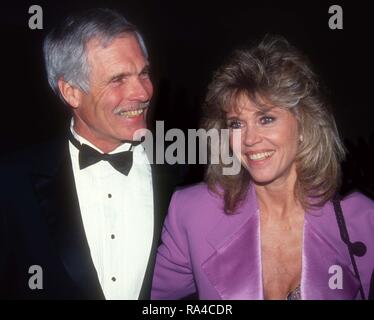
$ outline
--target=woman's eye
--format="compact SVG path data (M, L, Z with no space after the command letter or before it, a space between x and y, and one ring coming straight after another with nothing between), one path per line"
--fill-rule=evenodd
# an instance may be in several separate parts
M260 123L263 125L269 124L275 121L275 118L271 116L262 116L260 119Z
M229 122L229 128L232 129L240 129L242 127L242 123L238 120L233 120Z

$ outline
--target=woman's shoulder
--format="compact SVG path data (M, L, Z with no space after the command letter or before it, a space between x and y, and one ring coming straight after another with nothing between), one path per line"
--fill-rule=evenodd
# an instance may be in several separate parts
M179 201L193 201L193 203L196 203L208 201L219 201L223 198L218 193L208 187L207 183L201 182L196 184L180 187L178 187L174 193L173 198L178 198Z
M223 198L219 194L214 191L210 189L206 183L201 182L196 184L183 187L179 187L174 193L172 197L169 209L169 212L174 212L180 216L189 217L189 219L195 216L201 218L210 216L217 217L224 213L223 208Z
M363 214L369 214L374 220L374 201L360 192L353 192L341 199L341 204L343 211L343 212L347 212L348 214L353 213L358 214L356 215Z
M340 203L345 221L348 227L350 233L352 233L356 236L364 234L373 238L374 234L372 231L374 228L374 201L360 192L354 192L347 195L341 199ZM332 228L339 234L339 233L335 210L332 201L328 201L322 208L316 209L316 212L311 211L312 214L307 216L311 223L313 220L319 226L318 228L322 229L326 228L326 232L331 232Z
M366 239L370 242L370 246L374 246L374 201L363 194L358 192L355 192L348 195L342 199L341 204L342 209L345 220L348 227L349 232L351 236L352 240L359 239Z

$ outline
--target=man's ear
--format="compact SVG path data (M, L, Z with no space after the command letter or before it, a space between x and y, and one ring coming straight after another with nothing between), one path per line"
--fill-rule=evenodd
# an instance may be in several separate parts
M61 94L65 100L71 107L75 109L79 107L81 103L82 99L83 92L77 87L72 85L61 78L61 79L58 80L58 86Z

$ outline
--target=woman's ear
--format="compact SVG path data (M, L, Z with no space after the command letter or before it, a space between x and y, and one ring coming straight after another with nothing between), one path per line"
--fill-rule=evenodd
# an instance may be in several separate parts
M79 107L81 103L83 94L81 90L77 87L73 85L61 78L61 79L58 80L58 87L61 94L65 100L71 107L75 109Z

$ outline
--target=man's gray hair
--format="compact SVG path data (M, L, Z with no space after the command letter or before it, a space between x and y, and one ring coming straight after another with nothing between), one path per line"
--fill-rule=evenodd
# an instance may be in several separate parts
M137 39L145 57L148 58L147 50L143 39L137 28L119 13L109 9L97 8L92 9L76 14L70 16L61 24L52 30L47 36L44 41L43 49L48 81L54 92L64 101L58 87L58 80L62 78L70 84L78 87L85 92L89 92L89 75L90 67L87 59L86 46L89 41L94 38L98 39L105 48L113 39L123 34L134 34Z

